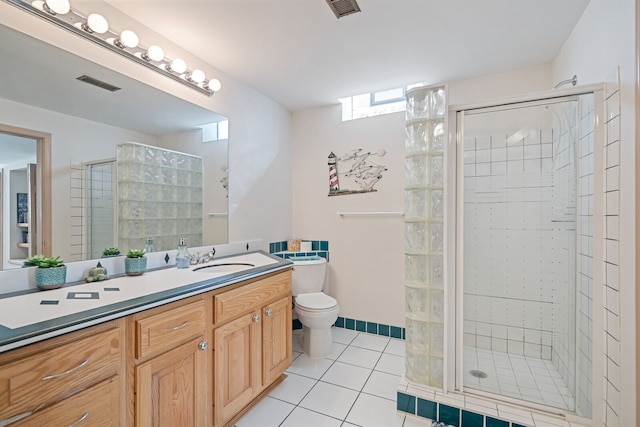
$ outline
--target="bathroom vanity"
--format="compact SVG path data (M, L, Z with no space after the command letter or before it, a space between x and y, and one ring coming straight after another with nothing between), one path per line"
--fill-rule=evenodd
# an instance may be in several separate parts
M138 278L118 277L100 284L100 289L91 287L95 283L64 287L55 291L30 293L0 299L0 322L12 323L13 329L3 324L0 331L0 391L0 426L81 425L162 426L229 426L258 400L284 378L284 371L291 363L291 262L260 252L239 256L246 262L239 262L238 256L214 260L209 267L199 270L170 268L148 272ZM46 314L56 304L65 315L30 324L26 318L10 319L6 316L9 299L16 304L23 297L28 308L30 299L59 302L44 304ZM83 294L77 304L83 310L75 312L64 305L73 303L75 294ZM128 295L113 297L115 287ZM98 292L97 302L88 298Z

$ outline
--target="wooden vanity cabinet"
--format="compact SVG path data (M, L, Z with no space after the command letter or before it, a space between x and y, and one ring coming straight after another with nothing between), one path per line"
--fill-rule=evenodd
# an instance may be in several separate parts
M205 294L149 310L130 316L127 320L128 341L134 350L128 354L130 370L129 377L130 383L129 388L135 398L131 400L135 408L130 408L134 422L129 425L142 426L205 426L208 422L207 388L208 368L208 350Z
M94 326L0 354L0 425L5 425L9 419L16 421L11 426L76 425L116 426L125 425L123 406L124 393L122 389L121 368L124 355L124 331L122 319Z
M214 394L214 426L225 426L242 413L276 381L281 377L292 361L291 284L291 271L285 271L229 291L223 292L214 296L214 366L213 370Z

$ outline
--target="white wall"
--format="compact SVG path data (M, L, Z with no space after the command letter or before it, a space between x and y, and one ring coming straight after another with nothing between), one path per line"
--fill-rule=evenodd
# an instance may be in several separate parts
M636 68L635 61L636 53L635 32L636 2L632 0L592 0L553 64L552 71L555 82L577 74L579 84L608 82L609 93L615 93L617 70L619 66L619 90L613 97L619 96L620 118L616 119L617 112L609 112L615 123L611 123L608 140L619 139L619 229L623 230L614 249L618 258L618 272L614 287L607 287L607 309L604 313L607 317L605 340L605 375L607 379L604 392L606 401L605 409L606 426L636 426L635 411L636 388L635 349L635 253L635 163L635 130L634 87ZM618 105L617 100L608 104Z
M404 113L341 122L341 105L336 105L295 112L293 116L293 158L291 178L293 182L293 238L328 240L330 254L329 271L329 293L337 298L341 309L341 316L404 327L404 226L402 217L339 218L336 211L402 211L404 207ZM449 83L449 104L461 104L551 89L550 66L546 65L529 69ZM328 197L328 177L327 156L332 151L339 156L359 147L373 152L384 148L388 154L375 160L389 168L376 187L376 193Z

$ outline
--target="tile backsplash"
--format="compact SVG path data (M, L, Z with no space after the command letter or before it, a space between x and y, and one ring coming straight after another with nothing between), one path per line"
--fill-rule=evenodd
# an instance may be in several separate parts
M329 241L317 240L301 239L302 242L311 242L311 251L288 251L288 241L271 242L269 245L269 252L275 255L286 259L298 256L312 256L316 255L325 258L329 262Z

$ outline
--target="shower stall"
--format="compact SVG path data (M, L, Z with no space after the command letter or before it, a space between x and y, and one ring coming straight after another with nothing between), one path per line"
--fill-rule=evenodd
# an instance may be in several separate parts
M587 93L539 100L458 110L455 117L457 141L455 154L456 208L455 282L456 286L456 389L470 393L528 402L531 406L544 406L590 419L592 412L594 208L594 93Z

